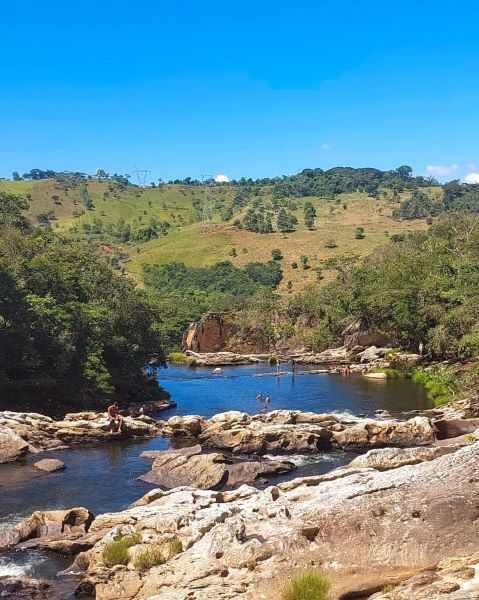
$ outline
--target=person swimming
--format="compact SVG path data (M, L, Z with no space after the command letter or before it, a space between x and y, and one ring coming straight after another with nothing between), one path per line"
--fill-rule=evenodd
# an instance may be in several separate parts
M256 399L259 401L263 401L263 396L261 392L257 395Z

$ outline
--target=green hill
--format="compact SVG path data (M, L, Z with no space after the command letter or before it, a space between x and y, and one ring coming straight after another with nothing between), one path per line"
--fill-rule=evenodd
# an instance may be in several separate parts
M165 264L171 262L182 262L190 266L206 266L227 259L240 268L252 261L266 262L271 259L271 250L280 249L283 256L281 263L284 275L279 292L296 291L319 278L313 267L323 267L323 281L328 281L334 273L324 268L324 260L347 255L368 255L390 237L428 227L424 219L401 221L392 218L393 211L411 197L412 190L404 189L399 192L380 186L372 197L370 190L331 194L331 198L314 195L277 198L278 183L242 183L207 186L207 197L203 186L179 183L143 188L121 182L91 178L84 179L60 176L51 179L14 181L0 180L0 190L22 195L30 203L29 216L33 222L48 224L59 233L100 246L111 258L112 264L120 266L133 276L139 284L143 284L143 264ZM274 232L260 233L238 228L238 221L242 223L248 214L270 214ZM277 226L278 211L282 208L299 221L292 231L280 233ZM305 227L304 209L309 202L316 212L313 229ZM422 188L433 201L438 201L442 194L441 188L433 186ZM301 268L301 256L308 256L308 269Z

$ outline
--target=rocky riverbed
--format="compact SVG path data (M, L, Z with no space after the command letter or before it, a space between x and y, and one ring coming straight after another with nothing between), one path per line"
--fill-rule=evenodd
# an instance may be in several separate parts
M36 512L28 518L0 531L0 551L47 551L71 556L72 565L65 574L74 578L77 596L107 600L211 600L239 598L277 600L282 585L291 575L305 567L322 568L333 581L333 599L370 598L376 600L470 600L479 598L478 557L479 441L478 401L474 399L456 406L395 419L386 414L370 419L284 410L254 415L233 411L205 419L199 416L173 417L166 421L154 421L148 417L127 418L128 435L169 437L181 448L144 452L144 459L152 461L151 470L140 478L160 487L153 489L124 511L95 515L86 507ZM57 422L37 414L1 413L2 456L15 457L64 444L91 443L113 438L105 429L104 415L89 413L72 414ZM288 457L291 453L312 454L335 448L362 451L350 464L324 475L293 479L262 489L252 486L274 474L293 470ZM62 598L62 577L59 581L1 578L0 591L5 598ZM132 540L125 561L112 566L105 557L108 544L123 537ZM162 557L147 561L143 555Z

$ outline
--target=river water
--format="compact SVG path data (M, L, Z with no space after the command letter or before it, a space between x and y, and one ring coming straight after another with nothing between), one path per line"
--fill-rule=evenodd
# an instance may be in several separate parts
M256 398L258 393L269 394L271 398L269 409L297 409L302 411L347 413L373 415L377 409L399 412L428 407L428 403L423 388L408 380L372 380L356 375L345 377L327 374L307 374L311 367L297 368L295 376L265 377L259 375L275 373L275 369L265 364L242 367L224 367L222 376L214 375L212 369L172 366L158 371L158 378L164 388L171 393L178 406L157 415L162 420L174 415L198 414L207 417L229 410L239 410L254 414L259 413L264 406ZM56 509L85 506L96 514L123 509L153 487L135 478L149 470L150 462L140 458L140 453L145 450L168 449L168 439L156 439L106 443L99 445L49 452L42 456L61 459L67 467L64 471L48 474L40 474L32 466L39 456L31 455L15 463L0 465L0 528L18 521L37 510ZM0 577L9 575L48 576L65 566L63 557L52 557L40 552L18 552L0 556ZM325 473L350 461L352 456L342 452L329 452L311 456L294 456L289 458L298 466L291 474L270 478L268 484L274 484L286 478Z

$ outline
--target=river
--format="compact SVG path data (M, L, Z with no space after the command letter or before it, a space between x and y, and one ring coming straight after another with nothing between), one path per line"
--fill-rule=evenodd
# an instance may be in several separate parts
M214 375L212 369L173 366L158 370L158 379L177 403L177 407L159 414L157 418L166 419L173 415L199 414L207 417L229 410L241 410L255 415L264 407L256 398L258 393L269 394L271 398L269 409L296 409L304 411L361 414L372 416L378 408L396 412L428 407L428 403L423 388L408 380L372 380L356 375L345 377L327 374L307 374L311 367L298 367L295 376L261 377L257 375L276 372L274 368L264 364L244 367L224 367L222 375ZM99 445L48 452L44 456L61 459L68 467L63 471L41 475L31 464L39 458L33 454L15 463L0 465L0 527L16 522L37 510L55 509L85 506L96 514L123 509L153 487L135 478L148 471L150 463L139 456L143 450L168 449L168 439L153 439L106 443ZM43 553L18 552L0 556L0 576L22 574L33 576L49 576L51 571L65 567L62 557L51 558ZM329 452L311 456L291 456L297 467L291 474L271 478L268 483L273 484L287 478L325 473L350 461L352 456L343 452Z

